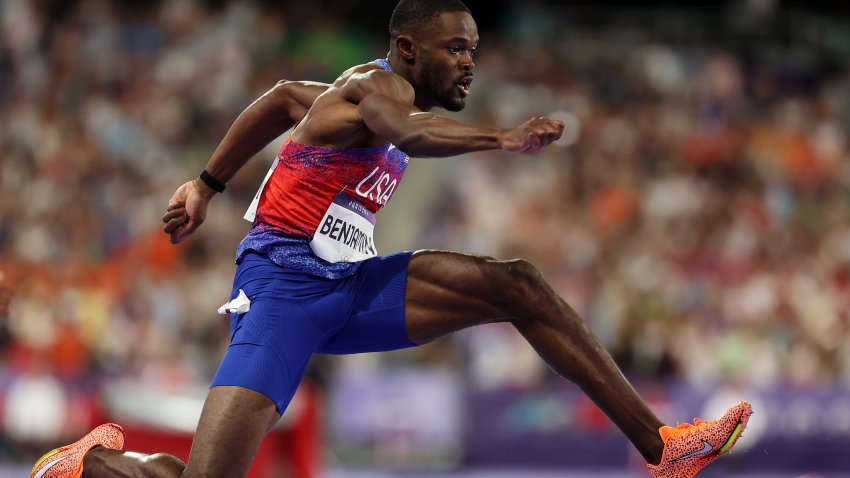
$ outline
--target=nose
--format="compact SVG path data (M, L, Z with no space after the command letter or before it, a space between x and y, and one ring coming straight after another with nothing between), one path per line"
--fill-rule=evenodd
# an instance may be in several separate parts
M471 53L467 51L461 56L460 65L461 69L465 71L470 71L475 68L474 60Z

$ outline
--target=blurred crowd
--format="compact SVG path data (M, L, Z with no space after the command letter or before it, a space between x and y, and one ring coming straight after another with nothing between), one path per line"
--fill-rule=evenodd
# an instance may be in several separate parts
M566 122L564 139L537 157L484 153L438 163L426 216L412 221L417 239L405 248L444 248L531 260L565 299L588 321L630 377L640 380L681 379L701 388L724 382L807 387L850 386L850 169L847 136L850 126L850 70L846 61L850 21L829 23L835 43L747 29L747 16L775 18L777 11L736 12L737 28L758 36L758 44L721 42L661 18L672 33L634 23L582 28L577 20L567 28L539 4L517 5L484 38L465 121L513 126L535 115L552 114ZM351 2L318 2L300 13L268 3L176 1L115 3L104 0L41 2L2 0L0 4L0 351L1 457L83 430L102 413L97 390L106 381L127 376L168 391L208 382L227 343L227 323L214 310L229 299L235 246L249 226L240 217L275 151L268 148L215 199L204 227L186 245L170 246L158 222L173 191L200 171L235 116L280 78L329 80L350 65L370 60L386 52L386 32L366 30L334 13ZM409 352L409 361L449 361L477 387L533 387L554 379L534 353L507 325L470 330L435 345L451 353Z
M626 372L635 378L680 377L701 388L731 381L763 388L779 384L811 388L850 384L850 166L846 133L850 132L850 68L827 60L850 46L847 41L789 44L768 35L756 45L719 45L660 40L653 32L624 28L598 33L559 32L546 12L530 8L516 18L504 42L481 63L486 66L473 107L476 119L498 124L515 124L535 114L553 112L568 124L562 144L533 159L491 154L457 165L444 202L436 211L431 241L452 248L529 258L576 310L588 320ZM493 330L468 337L476 375L484 385L533 385L547 378L533 352L514 334ZM832 26L841 33L850 31L847 23ZM493 346L498 336L505 347Z

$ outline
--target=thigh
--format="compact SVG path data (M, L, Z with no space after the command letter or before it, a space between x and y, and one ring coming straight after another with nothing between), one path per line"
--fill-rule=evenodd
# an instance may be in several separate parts
M241 387L229 386L219 386L211 389L206 400L192 446L187 466L182 476L186 478L229 478L245 476L264 436L276 422L279 417L275 403L263 394Z
M407 280L407 270L411 255L410 251L374 258L366 261L360 266L356 275L348 278L340 293L352 296L350 311L339 311L347 315L345 325L334 333L318 348L318 352L332 354L348 354L394 350L416 345L408 338L405 320L405 295Z
M333 283L312 279L301 273L280 268L261 256L247 256L237 270L232 296L236 296L241 288L250 300L250 309L245 313L231 315L231 340L211 386L236 386L249 389L265 395L274 402L280 414L286 409L300 382L309 360L317 347L335 327L323 317L330 314L316 312L345 306L331 294Z
M488 257L442 251L417 251L411 259L408 269L405 309L407 332L413 343L422 344L464 328L485 323L508 321L513 319L510 312L515 286L512 277L512 269L522 268L526 261L499 261Z

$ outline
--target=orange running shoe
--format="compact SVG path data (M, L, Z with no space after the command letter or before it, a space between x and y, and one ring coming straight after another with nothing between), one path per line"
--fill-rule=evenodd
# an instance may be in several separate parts
M663 426L659 430L664 446L662 458L658 465L648 465L654 478L690 478L725 452L729 451L741 435L752 412L752 408L749 403L742 401L730 407L722 417L716 420L702 422L699 418L695 419L694 424L684 423L675 427Z
M108 423L98 426L78 441L70 445L55 449L42 456L35 464L31 472L30 478L81 478L83 469L83 458L90 449L99 445L107 448L119 450L123 448L124 442L124 431L118 424Z

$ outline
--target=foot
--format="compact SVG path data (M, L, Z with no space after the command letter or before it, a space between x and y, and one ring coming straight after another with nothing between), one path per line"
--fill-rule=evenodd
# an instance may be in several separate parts
M699 418L695 419L694 424L684 423L675 428L667 426L660 427L659 432L664 443L662 459L658 465L648 465L654 478L690 478L721 455L730 450L742 433L752 412L751 405L743 401L733 405L720 419L703 422Z
M78 478L82 477L83 458L90 449L96 446L119 450L123 448L124 440L124 430L118 425L110 423L98 426L78 441L70 445L55 449L42 456L36 463L31 472L30 478Z

